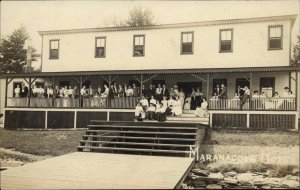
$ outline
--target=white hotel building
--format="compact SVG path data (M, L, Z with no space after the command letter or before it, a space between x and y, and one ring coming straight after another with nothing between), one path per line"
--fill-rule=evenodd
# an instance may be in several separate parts
M275 128L298 129L299 105L299 66L291 66L291 33L297 15L282 15L278 16L225 20L135 27L115 27L44 31L38 32L42 37L42 73L7 74L3 77L7 80L0 85L5 87L6 91L2 92L1 97L5 119L5 127L53 128L84 127L88 121L94 118L115 121L126 121L133 120L134 114L134 105L140 97L128 98L117 98L100 107L79 106L82 99L81 95L72 100L72 106L65 107L61 104L57 104L58 98L40 98L32 97L18 98L14 97L14 88L23 81L28 87L34 84L59 86L70 85L79 89L84 85L91 85L94 89L105 84L111 85L111 83L145 85L146 90L150 84L165 84L169 89L175 85L185 90L187 98L192 88L199 88L208 99L210 99L217 84L223 83L227 88L227 99L215 101L209 101L209 125L225 127ZM254 90L266 93L267 97L258 100L248 99L242 110L238 109L239 100L233 99L238 86L249 86L252 94ZM295 97L287 99L282 97L284 93L284 87L288 87ZM282 98L271 98L276 91Z

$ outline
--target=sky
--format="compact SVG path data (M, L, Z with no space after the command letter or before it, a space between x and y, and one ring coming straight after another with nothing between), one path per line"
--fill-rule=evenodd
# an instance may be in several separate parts
M112 26L113 18L126 19L130 10L137 5L151 10L155 19L156 24L164 24L190 22L205 21L228 19L245 18L269 16L287 15L292 14L299 14L300 1L296 0L268 1L244 1L240 0L232 1L141 1L82 1L79 0L75 1L1 1L1 25L0 36L2 37L10 34L13 30L19 28L22 24L26 28L32 40L32 45L40 54L41 46L41 36L39 36L38 31L66 29L89 28ZM292 42L296 44L296 36L299 35L299 18L297 17L292 33Z

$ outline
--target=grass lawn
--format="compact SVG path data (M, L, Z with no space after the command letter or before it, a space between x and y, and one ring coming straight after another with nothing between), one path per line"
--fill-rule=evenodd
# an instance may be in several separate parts
M0 127L0 147L4 148L11 149L25 153L44 156L45 155L57 156L69 153L76 151L76 147L79 143L79 141L82 137L82 135L86 132L82 130L50 130L46 131L42 130L6 130Z
M231 171L246 172L251 170L256 171L262 171L269 169L273 171L275 176L285 175L286 173L290 173L295 167L299 167L299 132L293 131L257 131L226 129L218 129L212 131L211 138L211 143L203 146L198 167L204 167L212 171L223 172ZM218 159L220 156L229 157L229 161L225 159L225 160ZM207 159L209 156L218 158L214 160Z

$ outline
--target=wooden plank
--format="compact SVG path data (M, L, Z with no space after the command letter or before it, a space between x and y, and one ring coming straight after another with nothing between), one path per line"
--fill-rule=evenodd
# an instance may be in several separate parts
M179 141L194 141L197 139L193 139L179 138L171 138L155 137L137 137L121 136L117 136L109 135L111 136L104 135L106 136L102 135L83 135L83 137L89 137L106 138L113 138L130 139L136 139L153 140L162 140Z
M195 147L195 145L191 144L171 144L155 143L148 143L132 142L124 142L108 141L99 141L83 140L79 141L82 142L92 143L101 144L117 144L134 145L151 146L163 146L180 147Z
M159 127L149 126L142 126L144 125L138 126L131 126L123 125L125 126L117 125L87 125L87 127L96 127L103 128L101 127L110 128L135 128L142 129L140 128L155 129L176 129L193 130L197 130L197 127L167 127L163 126Z
M176 153L174 154L181 153L186 154L190 153L190 151L178 150L171 150L155 149L149 149L133 148L127 148L111 147L103 147L87 146L78 146L78 148L82 149L87 148L93 150L111 150L115 151L116 150L123 151L140 152L151 152L168 153Z
M149 156L135 155L93 153L76 152L74 153L45 160L6 170L1 172L1 187L4 189L173 189L193 162L193 159L188 158L176 157Z
M126 133L141 134L160 134L175 135L197 135L197 133L190 133L174 132L156 132L140 131L126 131L110 130L87 130L87 132L100 132L104 133L109 132L122 133Z

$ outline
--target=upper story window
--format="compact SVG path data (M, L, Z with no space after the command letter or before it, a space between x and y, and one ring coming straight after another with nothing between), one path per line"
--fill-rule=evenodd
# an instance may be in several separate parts
M133 56L144 56L145 54L145 35L134 35L133 50Z
M96 58L105 57L106 51L106 37L96 37L95 40L95 56Z
M220 31L220 39L219 52L232 52L233 50L233 29L223 29L221 30Z
M49 55L49 59L59 59L59 40L50 40L50 48Z
M182 32L181 35L181 54L193 54L193 32Z
M282 49L282 31L283 27L281 26L269 26L269 30L268 33L269 37L268 42L268 49L271 50L278 50Z

